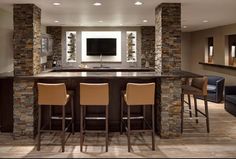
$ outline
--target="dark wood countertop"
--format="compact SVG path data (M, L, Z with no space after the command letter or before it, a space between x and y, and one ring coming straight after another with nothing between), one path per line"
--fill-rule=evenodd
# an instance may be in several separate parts
M224 65L220 64L216 64L201 62L198 63L206 66L218 67L221 68L229 69L236 70L236 66Z
M75 71L69 72L71 71L53 72L52 70L48 70L33 76L20 76L14 77L14 76L13 72L1 73L0 74L0 79L13 78L22 78L45 79L49 79L58 78L56 79L65 78L187 78L202 77L202 75L197 74L185 71L178 71L166 74L167 73L159 73L152 71L137 71L139 72L133 71L124 72L118 71L95 71L81 71L77 72Z
M45 79L49 79L68 78L185 78L202 77L202 75L200 75L185 71L181 71L175 72L168 74L164 74L153 72L147 71L149 72L44 72L37 75L31 76L21 76L17 78L26 78Z

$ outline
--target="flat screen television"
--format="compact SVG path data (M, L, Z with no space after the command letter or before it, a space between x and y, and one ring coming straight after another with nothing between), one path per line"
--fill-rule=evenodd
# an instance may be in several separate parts
M87 55L90 56L101 56L99 55L106 56L116 56L116 38L87 38Z

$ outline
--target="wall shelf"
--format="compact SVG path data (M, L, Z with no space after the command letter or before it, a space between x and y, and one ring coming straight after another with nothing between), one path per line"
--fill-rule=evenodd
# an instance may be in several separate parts
M125 61L130 62L136 62L137 60L137 47L136 49L137 37L136 39L137 34L136 31L128 31L126 32L127 42L127 60Z
M199 64L207 66L218 67L219 68L223 68L227 69L236 70L236 66L225 65L219 64L206 63L204 62L199 62Z

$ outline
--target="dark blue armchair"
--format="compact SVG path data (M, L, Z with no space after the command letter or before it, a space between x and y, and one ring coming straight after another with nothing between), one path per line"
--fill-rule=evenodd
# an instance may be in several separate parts
M236 116L236 86L225 86L225 110L235 116Z
M207 90L208 93L207 100L212 102L219 103L223 100L223 95L225 79L224 77L217 76L213 76L209 75L206 77L208 77L208 81ZM197 97L200 98L202 97Z
M208 76L208 84L207 88L208 92L208 100L214 102L218 103L222 101L223 100L223 96L224 86L225 79L224 77L214 76Z

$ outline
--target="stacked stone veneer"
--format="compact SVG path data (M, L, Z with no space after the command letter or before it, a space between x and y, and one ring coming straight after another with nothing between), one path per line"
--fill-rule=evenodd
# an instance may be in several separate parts
M145 26L141 27L141 44L142 42L141 49L141 66L144 67L155 67L155 27L153 26ZM147 64L149 65L146 65Z
M162 3L156 8L156 12L155 39L155 69L158 73L167 74L172 74L170 73L177 70L181 70L181 3ZM181 79L177 78L169 78L161 80L161 93L159 105L159 108L157 112L157 117L158 115L157 121L159 128L158 128L161 138L169 138L175 136L179 136L181 132L180 128L181 92Z
M53 40L53 55L47 57L47 67L50 68L52 67L53 60L58 60L56 61L62 62L62 27L60 26L48 26L46 32L52 36Z
M15 137L33 137L35 132L34 133L35 119L36 115L34 115L35 109L35 102L34 81L29 78L24 78L21 76L31 76L37 74L41 72L40 58L41 44L41 9L33 4L14 4L14 40L14 74L15 76L13 89L14 91L14 104L13 108L14 120L14 128L13 132Z
M13 41L14 49L14 74L17 76L23 76L32 75L40 73L41 69L40 64L41 39L41 10L36 6L32 4L25 4L23 5L19 4L15 4L14 7L14 37Z
M34 84L34 80L25 80L18 78L20 79L15 79L14 84L13 90L14 92L14 110L13 108L14 114L14 136L15 138L24 137L28 137L32 138L34 136L35 118L33 118L33 117L35 113L35 107L33 103L35 103Z
M179 3L163 3L157 7L156 10L156 32L155 30L156 35L155 50L156 54L155 61L155 68L157 72L167 73L171 72L175 70L180 70L181 68L181 4Z
M156 120L158 120L159 130L161 130L159 133L162 138L170 138L180 136L181 129L180 128L181 120L180 116L181 108L181 80L177 78L166 78L161 80L161 92L160 105L160 109L157 116L160 117Z

